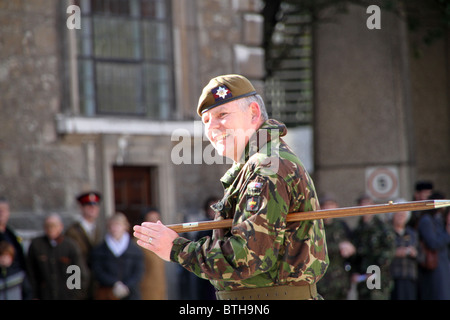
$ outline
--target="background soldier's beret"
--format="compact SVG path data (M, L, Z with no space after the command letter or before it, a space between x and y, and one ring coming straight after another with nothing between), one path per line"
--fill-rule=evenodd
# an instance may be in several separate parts
M213 108L237 99L257 94L255 89L248 79L240 75L231 74L229 75L224 75L213 78L204 88L198 102L197 113L201 116L205 112Z
M77 201L82 205L94 205L99 203L101 199L101 194L97 192L93 191L89 192L83 193L77 196Z

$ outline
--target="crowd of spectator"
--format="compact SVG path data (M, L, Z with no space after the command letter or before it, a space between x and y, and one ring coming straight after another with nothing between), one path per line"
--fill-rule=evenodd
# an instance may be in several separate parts
M89 299L114 300L129 299L162 300L167 299L166 279L164 262L151 252L138 247L130 235L130 225L124 213L116 212L107 219L105 231L97 221L100 213L101 193L90 191L76 197L80 207L80 220L65 228L60 215L53 213L45 217L43 227L44 234L34 238L25 254L19 238L8 225L10 210L8 200L0 197L0 300L39 299L43 300L66 299ZM338 300L354 299L367 300L450 300L450 216L448 208L438 208L421 212L394 212L390 214L360 216L355 226L351 229L344 218L324 219L330 263L325 276L318 282L318 291L325 299ZM213 287L205 280L193 279L181 271L179 284L197 289L191 295L187 289L180 299L215 299ZM444 195L434 190L431 182L417 182L412 200L445 199ZM321 209L339 208L339 201L329 192L320 197ZM157 222L161 217L157 208L150 208L143 213L142 221ZM375 204L368 195L361 195L356 202L360 206ZM206 219L212 219L213 215L208 208L218 197L207 199L204 211ZM207 236L206 232L195 235L196 238ZM406 200L397 199L400 203Z
M450 216L448 208L438 208L431 210L416 212L404 211L381 215L364 215L359 218L356 227L351 229L343 219L325 219L325 226L330 264L326 274L318 284L319 291L325 299L398 300L450 300L450 265L449 261L450 243ZM443 194L433 189L433 183L423 181L416 183L413 201L446 199ZM338 201L332 194L324 194L320 200L322 210L340 207ZM373 200L366 194L357 199L357 204L362 206L374 204ZM397 199L398 202L405 202L405 199Z

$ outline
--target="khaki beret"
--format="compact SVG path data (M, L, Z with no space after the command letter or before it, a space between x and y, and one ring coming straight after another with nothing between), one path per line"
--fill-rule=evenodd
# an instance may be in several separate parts
M228 75L223 75L213 78L209 82L204 88L198 102L197 112L200 117L205 112L213 108L237 99L257 94L255 89L248 79L240 75L232 74Z

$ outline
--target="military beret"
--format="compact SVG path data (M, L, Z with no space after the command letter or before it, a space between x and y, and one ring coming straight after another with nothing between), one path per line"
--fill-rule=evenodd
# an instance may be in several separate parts
M82 205L94 205L99 203L101 199L101 194L97 192L93 191L89 192L83 193L77 196L77 201Z
M205 112L213 108L237 99L257 94L256 90L248 79L243 76L234 74L230 74L228 75L223 75L213 78L209 82L204 88L198 102L197 112L200 117Z

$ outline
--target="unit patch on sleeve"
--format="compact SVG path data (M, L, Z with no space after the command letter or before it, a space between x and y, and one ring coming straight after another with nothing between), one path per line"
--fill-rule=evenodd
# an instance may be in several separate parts
M255 212L259 210L261 206L261 196L262 190L264 186L264 182L258 181L253 181L248 184L247 189L247 194L246 211L253 212Z
M247 196L246 210L250 212L255 212L259 210L260 206L260 196Z

